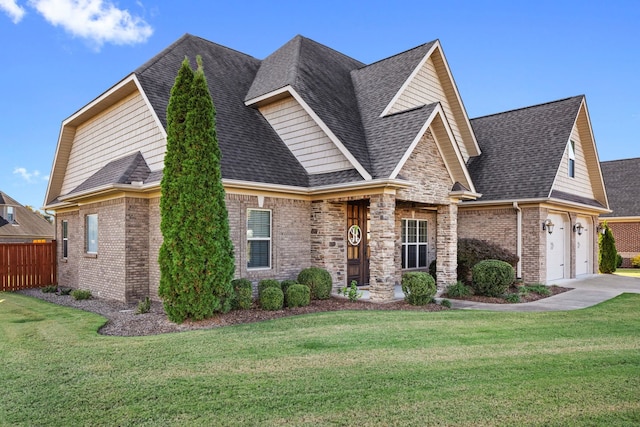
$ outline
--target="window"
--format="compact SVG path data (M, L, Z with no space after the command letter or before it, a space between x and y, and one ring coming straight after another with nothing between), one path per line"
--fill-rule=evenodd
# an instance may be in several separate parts
M247 268L252 269L257 269L262 268L267 269L271 267L271 210L248 209L247 218Z
M15 222L15 218L14 209L12 206L7 206L6 210L7 214L7 221L12 224Z
M98 250L98 214L91 214L86 216L86 238L85 245L86 253L93 254L97 254Z
M427 258L428 249L427 230L427 220L422 220L404 219L402 223L401 237L402 243L402 252L401 256L403 269L411 269L424 268L428 267Z
M68 257L68 221L63 219L62 224L62 258L65 259Z
M575 142L571 140L568 146L569 150L568 157L568 176L572 178L576 177L575 176Z

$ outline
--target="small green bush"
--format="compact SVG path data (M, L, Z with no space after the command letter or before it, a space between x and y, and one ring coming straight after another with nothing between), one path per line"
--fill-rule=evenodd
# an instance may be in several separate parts
M331 297L332 283L332 278L328 271L317 267L309 267L300 272L297 278L298 283L309 286L311 293L311 299L327 299Z
M91 292L88 290L74 289L76 290L71 291L71 296L76 300L86 300L91 298L92 296Z
M58 289L56 285L49 285L41 288L41 292L44 293L53 293L57 292Z
M619 253L617 253L616 256L616 268L621 268L622 265L624 260L621 254Z
M471 288L460 281L458 281L454 284L452 284L447 287L446 292L447 296L451 298L461 298L472 295L473 293Z
M450 300L446 299L442 299L440 303L440 305L447 308L451 308L452 306L452 304Z
M287 306L291 308L308 306L310 303L310 298L311 294L310 289L308 286L300 284L293 284L287 287L286 296Z
M500 260L506 262L515 268L519 259L517 255L492 242L476 239L459 239L457 246L457 278L468 285L472 284L472 268L479 262L485 260Z
M472 270L473 288L477 294L492 297L498 297L504 294L509 287L515 280L515 272L513 268L509 263L499 260L484 260L475 265Z
M71 288L64 288L60 287L59 290L60 295L70 295L70 294L73 289Z
M263 290L261 296L259 297L261 307L265 310L273 311L282 309L284 301L284 295L282 291L279 287L275 287L271 286L273 287L268 287Z
M640 254L637 255L631 259L631 265L636 268L640 268Z
M521 301L520 295L516 293L513 293L506 295L505 300L509 303L520 303Z
M150 297L145 297L143 300L139 301L135 314L142 314L149 313L151 308L151 302L149 298Z
M250 280L243 278L231 280L232 286L234 291L232 303L232 309L237 310L246 310L251 308L253 300L253 288L252 284Z
M551 292L548 287L542 284L529 284L531 285L526 285L522 287L521 287L520 291L521 293L526 292L531 292L536 293L543 296L547 296L551 295Z
M351 302L355 302L363 296L363 292L359 291L358 292L357 283L354 279L353 281L352 279L350 287L340 288L337 293L346 296Z
M289 287L295 284L299 283L295 280L286 279L286 280L281 281L281 288L285 297L285 301L284 304L285 306L289 306L288 302L287 301L287 291Z
M268 288L275 287L273 288L281 289L281 286L279 281L274 279L264 279L259 281L258 286L258 298L261 298L262 293Z
M402 290L405 295L405 300L412 305L425 305L431 302L437 291L434 278L430 274L422 272L409 272L402 275Z

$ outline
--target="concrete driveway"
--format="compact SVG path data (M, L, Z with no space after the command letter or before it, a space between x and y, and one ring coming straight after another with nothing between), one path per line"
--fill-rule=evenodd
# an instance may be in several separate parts
M551 285L556 285L574 289L548 298L532 302L516 304L492 304L450 299L452 307L459 309L469 309L499 311L558 311L579 309L589 307L615 297L623 293L640 293L640 278L636 278L605 274L583 276L575 279L552 282Z

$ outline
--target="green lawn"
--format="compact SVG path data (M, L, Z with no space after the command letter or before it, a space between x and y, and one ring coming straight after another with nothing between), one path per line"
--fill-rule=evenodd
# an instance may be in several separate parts
M623 276L633 277L637 277L640 278L640 269L638 268L626 268L622 269L617 269L615 273L615 274Z
M329 313L281 319L263 323L156 336L128 338L99 336L95 330L105 321L100 316L13 294L0 294L0 385L0 425L208 426L212 425L367 426L443 425L640 426L640 295L624 295L593 308L568 312L538 313L505 313L468 311L422 312L362 311Z

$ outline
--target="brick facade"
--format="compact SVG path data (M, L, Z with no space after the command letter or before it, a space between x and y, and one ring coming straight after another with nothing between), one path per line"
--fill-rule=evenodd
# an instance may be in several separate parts
M640 254L640 220L633 222L606 222L611 230L614 237L617 251L623 258L622 268L632 268L631 259L639 254Z

